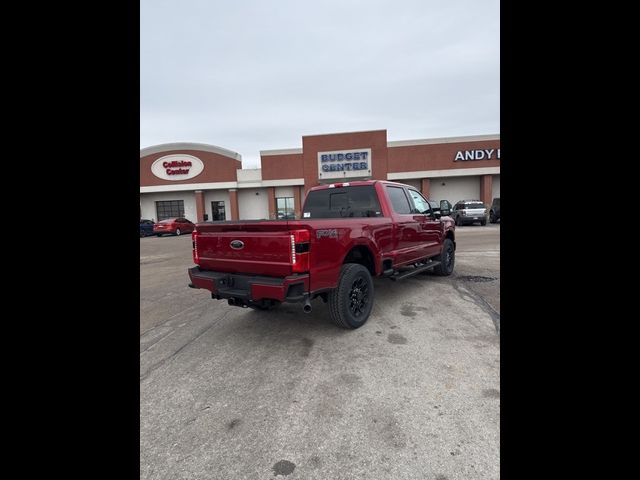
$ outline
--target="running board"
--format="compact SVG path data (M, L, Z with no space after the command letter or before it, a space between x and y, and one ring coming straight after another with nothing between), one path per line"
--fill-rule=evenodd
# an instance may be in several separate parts
M401 280L419 273L432 268L440 264L440 261L431 261L421 266L405 272L389 277L393 281Z

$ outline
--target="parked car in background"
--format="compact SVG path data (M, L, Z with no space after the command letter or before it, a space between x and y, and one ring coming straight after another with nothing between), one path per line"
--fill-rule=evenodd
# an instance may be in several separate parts
M500 198L498 197L499 198L494 198L491 207L489 215L491 224L492 223L497 223L500 219Z
M154 235L154 223L152 220L144 219L140 219L140 237L143 237L150 236Z
M172 218L166 219L154 224L153 229L154 234L160 236L166 234L174 234L178 236L184 233L189 233L193 231L195 227L195 224L188 220L182 217L177 218Z
M460 226L477 222L484 226L487 222L487 209L484 203L479 200L463 200L456 203L454 207L451 215L454 220L456 225Z

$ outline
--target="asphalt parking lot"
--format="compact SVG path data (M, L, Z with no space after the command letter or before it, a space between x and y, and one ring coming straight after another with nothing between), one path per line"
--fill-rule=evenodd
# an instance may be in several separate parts
M499 479L500 351L499 331L500 319L500 225L457 227L456 268L451 278L420 274L400 282L375 279L375 307L368 323L358 330L346 331L331 324L321 299L313 300L313 313L304 315L301 305L285 304L267 313L239 308L211 299L208 291L189 289L186 269L192 265L190 236L140 238L140 475L142 479L435 479Z

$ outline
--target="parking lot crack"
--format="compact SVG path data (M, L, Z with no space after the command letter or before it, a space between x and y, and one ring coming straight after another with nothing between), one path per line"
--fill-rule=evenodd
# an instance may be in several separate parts
M161 328L166 324L175 318L189 311L206 304L210 302L210 299L206 299L194 304L189 307L178 312L172 315L163 322L158 324L142 333L140 336L140 338L147 335L151 332L157 329ZM144 351L146 351L158 342L154 342L153 344L148 346ZM166 337L166 335L157 340L159 341Z
M497 333L500 334L500 314L480 295L470 289L464 288L457 282L452 282L454 288L463 300L471 302L479 307L490 316L494 324Z
M228 316L229 312L226 312L217 319L211 323L206 327L199 333L194 337L193 337L175 351L150 367L147 370L144 374L140 376L140 383L144 380L153 372L170 360L177 356L181 352L188 346L192 344L200 338L212 328L223 320Z

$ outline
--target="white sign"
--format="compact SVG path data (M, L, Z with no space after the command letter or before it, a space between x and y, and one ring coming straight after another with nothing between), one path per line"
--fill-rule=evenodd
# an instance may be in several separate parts
M484 149L461 151L457 151L454 161L486 160L491 160L495 158L499 160L500 158L500 148L496 149Z
M319 179L333 179L346 178L367 177L371 176L371 148L358 149L323 152L318 152L317 156L318 160L318 175Z
M204 171L204 165L202 161L194 156L183 154L173 154L159 158L152 164L151 169L152 173L157 177L166 180L177 181L190 179L195 177Z

